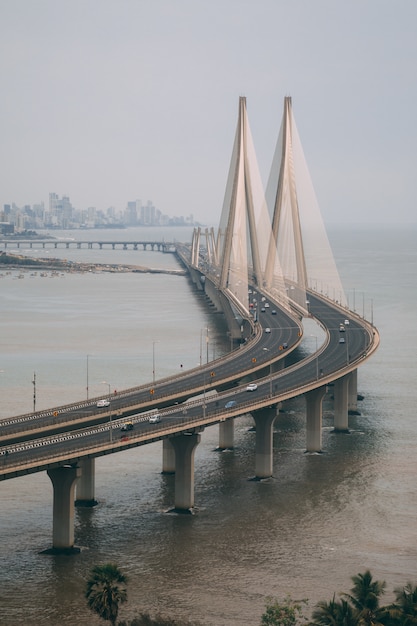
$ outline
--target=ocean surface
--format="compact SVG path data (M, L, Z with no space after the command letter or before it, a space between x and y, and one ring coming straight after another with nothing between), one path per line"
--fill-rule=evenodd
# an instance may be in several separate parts
M323 455L305 455L304 401L301 397L287 404L277 420L274 441L274 478L263 482L253 482L255 439L250 416L236 420L234 452L217 453L218 427L206 428L195 454L195 516L176 516L165 512L173 505L173 477L161 475L162 444L158 443L96 460L96 508L75 510L75 543L83 548L79 555L69 557L40 554L52 540L52 487L45 472L0 483L0 625L28 624L32 626L97 625L101 622L87 609L83 590L92 566L113 561L129 576L128 602L120 608L120 619L131 619L140 611L192 618L207 626L258 626L267 597L309 599L309 607L351 587L350 577L369 568L375 577L387 581L386 601L391 601L393 588L417 579L417 436L416 393L417 228L342 228L327 231L350 306L374 321L382 336L379 351L358 370L361 415L349 417L350 434L332 433L332 402L327 398L324 407ZM218 316L213 315L186 277L163 274L59 273L45 276L0 271L0 418L32 411L35 390L37 409L104 394L109 390L131 387L165 376L215 358L228 350L228 341ZM179 267L173 255L141 250L42 250L35 247L24 254L98 263L118 263L171 269ZM59 238L190 241L191 228L51 232ZM309 329L305 344L314 342Z

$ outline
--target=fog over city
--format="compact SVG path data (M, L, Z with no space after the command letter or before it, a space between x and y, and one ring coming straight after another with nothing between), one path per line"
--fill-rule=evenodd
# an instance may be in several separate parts
M1 126L0 163L1 173L0 206L48 203L49 194L68 195L75 209L124 210L128 201L151 199L160 212L169 216L188 215L205 224L217 224L220 217L237 122L239 96L246 96L249 121L262 177L266 184L281 122L284 96L291 96L295 118L325 224L415 224L417 135L416 112L417 4L412 0L352 0L348 3L331 0L235 0L203 2L192 0L122 0L58 0L0 0L0 122Z

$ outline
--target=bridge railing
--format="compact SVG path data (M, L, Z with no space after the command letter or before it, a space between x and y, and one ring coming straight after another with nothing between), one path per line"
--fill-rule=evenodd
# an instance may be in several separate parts
M202 416L187 418L184 414L176 419L171 417L168 425L149 425L145 432L122 434L120 439L96 444L92 447L91 442L79 445L81 439L93 433L82 431L65 433L39 439L29 444L19 444L9 448L9 455L2 448L0 456L0 480L33 471L38 471L40 466L48 466L74 462L85 456L101 456L111 451L117 451L146 444L185 432L197 432L208 426L249 413L303 394L319 386L323 386L336 379L337 371L328 374L322 378L302 385L295 385L283 391L271 387L270 395L257 398L252 395L248 401L240 402L229 410L224 407L216 407L207 411L202 399L161 412L162 417L198 405L202 406ZM45 446L73 439L75 448L68 450L65 454L54 452L32 456L30 460L24 459L13 462L13 453L37 448L46 450ZM365 354L358 355L339 371L340 377L353 370L376 350L380 340L378 331L371 324L367 323L367 331L369 335L369 345ZM108 423L92 428L94 432L112 430L117 422ZM285 374L284 370L275 376L274 381ZM149 418L146 416L136 421L144 421ZM300 366L297 364L286 371ZM271 377L264 377L264 381Z
M259 325L255 325L253 338L249 341L223 356L202 366L197 366L182 373L168 376L153 383L149 382L113 393L112 397L118 399L118 409L122 409L132 406L128 400L131 395L154 389L154 393L148 400L137 405L145 410L157 405L168 398L175 397L172 393L163 394L159 393L155 394L155 390L160 386L171 382L175 383L194 374L200 374L204 379L204 374L209 373L219 365L228 361L236 356L237 351L242 354L251 350L256 343L262 336L262 330ZM92 407L90 412L84 413L86 420L106 414L106 412L98 411L95 405L102 399L106 399L110 396L106 394L84 400L35 412L32 412L0 420L0 426L8 426L16 424L16 431L9 429L7 433L18 432L21 424L27 422L27 430L35 430L39 428L35 420L49 418L49 422L43 425L54 425L60 423L59 417L66 412ZM210 386L227 382L228 378L218 378L214 381L209 377L206 385L202 384L194 389L193 393ZM120 403L121 399L127 399L125 403ZM253 371L253 365L247 373ZM183 395L182 391L175 395ZM283 359L283 354L278 356Z

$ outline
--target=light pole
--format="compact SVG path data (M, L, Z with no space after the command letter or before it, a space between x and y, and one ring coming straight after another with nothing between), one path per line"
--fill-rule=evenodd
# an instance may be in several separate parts
M318 380L318 354L317 356L318 348L318 340L317 336L313 335L310 335L311 337L315 339L316 344L316 348L315 353L316 351L316 380Z
M112 443L112 438L113 440L112 433L112 420L111 405L110 403L109 406L109 425L110 439L110 443ZM103 384L108 386L108 399L109 403L111 402L111 384L106 381L102 381L102 385Z
M89 356L87 353L86 360L86 395L87 401L89 398Z
M346 351L347 365L349 365L349 335L348 326L346 329Z
M208 363L209 359L209 329L210 328L206 327L206 363Z
M36 410L36 372L34 372L33 377L32 383L33 385L33 411L35 414Z
M269 394L272 399L272 362L270 362L269 365L269 382L270 392ZM264 347L263 350L267 352L271 351L268 348Z
M203 375L203 414L203 419L205 419L206 413L206 396L205 377L205 372Z
M152 368L153 384L155 384L155 344L160 342L158 341L153 341L152 344Z

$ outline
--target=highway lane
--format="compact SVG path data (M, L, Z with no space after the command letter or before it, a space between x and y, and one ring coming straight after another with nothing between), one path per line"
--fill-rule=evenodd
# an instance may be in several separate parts
M286 344L289 350L299 342L300 327L289 315L270 300L261 301L261 294L252 294L259 300L258 305L268 303L269 307L259 314L259 334L238 349L222 358L203 366L178 375L134 388L111 394L111 408L96 408L97 398L51 409L46 411L0 420L0 443L29 439L51 431L57 432L74 428L79 428L81 424L88 426L107 421L110 413L117 417L126 416L139 410L154 406L163 407L188 398L206 389L216 388L220 390L236 385L242 378L256 377L258 371L272 360L283 358L285 353L279 348ZM262 329L271 328L271 333L265 333Z
M39 471L52 463L75 462L85 455L97 456L148 443L178 433L189 431L195 427L200 428L267 406L275 405L283 399L296 396L312 387L321 385L337 377L346 366L356 367L366 355L372 340L372 330L364 328L360 320L354 316L347 317L339 310L311 294L310 299L311 312L328 328L328 341L317 353L275 374L271 369L268 375L257 381L258 389L249 393L245 384L213 397L208 394L190 403L180 403L160 412L162 421L158 424L149 424L149 415L138 414L131 419L135 424L133 431L126 433L120 430L122 419L92 428L69 432L12 446L0 448L0 475L3 469L6 474L0 477L7 478L7 469L32 461L37 467L25 471ZM271 326L271 332L265 335L279 335L278 329ZM225 406L232 398L235 404L230 409ZM345 331L339 330L342 323ZM270 349L263 345L262 350ZM341 344L340 338L346 338Z

